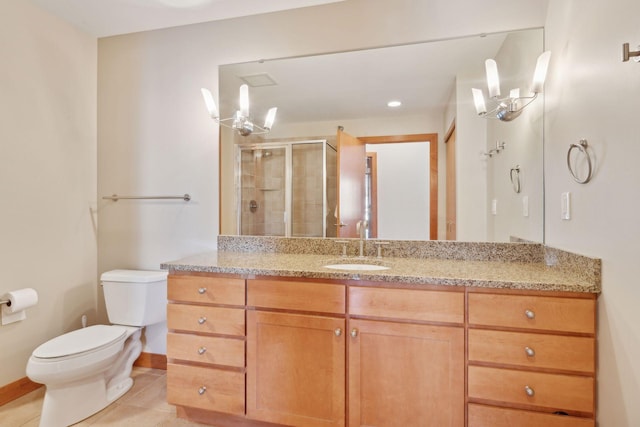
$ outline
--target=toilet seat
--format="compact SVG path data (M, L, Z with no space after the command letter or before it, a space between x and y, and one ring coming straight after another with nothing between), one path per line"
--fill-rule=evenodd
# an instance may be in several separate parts
M99 351L116 343L123 342L127 336L128 328L115 325L94 325L67 333L54 338L46 342L38 347L33 351L32 356L38 359L51 361L75 357L88 354Z

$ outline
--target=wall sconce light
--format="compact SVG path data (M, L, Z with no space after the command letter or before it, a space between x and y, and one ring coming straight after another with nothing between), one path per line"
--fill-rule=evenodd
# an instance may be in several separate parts
M489 97L491 103L491 109L487 111L487 104L482 90L473 88L472 91L476 111L479 116L487 118L496 118L502 121L512 121L520 115L523 109L536 99L537 95L543 91L544 82L546 78L551 52L547 50L538 57L529 96L520 96L520 89L518 88L511 90L508 97L500 98L500 85L498 71L496 62L492 59L486 59L485 65Z
M220 119L212 93L207 88L200 88L208 111L211 118L221 125L236 130L241 136L247 136L251 134L265 134L270 131L274 123L277 111L277 107L270 108L268 112L263 126L256 125L251 120L249 112L249 96L248 85L244 84L240 86L239 95L239 101L240 109L236 111L232 118Z

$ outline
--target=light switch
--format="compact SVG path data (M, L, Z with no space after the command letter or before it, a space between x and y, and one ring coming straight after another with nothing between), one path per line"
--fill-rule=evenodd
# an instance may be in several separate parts
M497 215L497 199L493 199L492 202L492 206L491 210L493 215Z
M561 194L561 219L566 220L570 220L571 218L571 209L570 196L570 192L565 192Z
M529 201L528 196L523 196L522 199L522 213L524 217L529 217Z

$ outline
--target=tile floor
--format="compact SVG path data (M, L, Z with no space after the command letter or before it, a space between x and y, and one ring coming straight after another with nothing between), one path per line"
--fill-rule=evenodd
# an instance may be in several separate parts
M174 407L166 402L166 371L136 367L133 371L134 384L131 390L118 400L100 412L74 426L78 427L125 426L145 427L204 426L203 424L193 423L176 418ZM41 388L4 405L0 407L0 427L38 427L45 388Z

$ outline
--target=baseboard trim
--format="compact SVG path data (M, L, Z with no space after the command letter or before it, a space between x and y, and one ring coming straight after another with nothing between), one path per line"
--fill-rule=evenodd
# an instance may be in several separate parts
M42 384L36 383L32 381L29 378L25 377L14 382L1 387L0 388L0 406L1 406L27 394L43 386Z
M166 355L161 354L145 353L143 352L134 363L134 366L165 370L167 369L167 359Z

